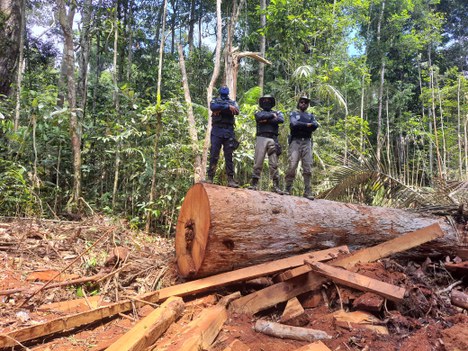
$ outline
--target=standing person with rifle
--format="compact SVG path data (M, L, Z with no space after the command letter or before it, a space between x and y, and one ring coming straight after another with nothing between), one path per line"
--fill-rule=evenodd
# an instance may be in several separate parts
M314 114L306 112L311 100L306 96L300 96L297 106L298 111L294 111L290 113L290 132L288 154L288 162L289 166L285 177L286 187L286 194L291 194L294 180L299 162L300 160L302 164L302 172L304 180L304 192L303 196L311 200L314 199L311 189L311 171L313 159L312 158L312 134L319 126Z
M209 183L213 183L221 148L223 147L225 162L226 173L229 187L238 188L239 186L234 179L233 151L240 145L235 138L234 128L235 122L235 116L239 114L239 109L237 103L229 98L229 88L223 85L219 90L219 97L212 100L210 104L210 109L212 112L212 122L210 155L209 166L205 182Z
M278 158L281 152L281 148L278 142L278 136L279 124L284 123L284 117L282 112L272 110L276 103L275 98L270 95L265 95L259 99L259 105L262 110L255 113L256 125L256 140L253 171L251 185L248 189L257 190L265 156L268 155L268 160L270 176L273 182L272 191L280 194L284 194L279 185Z

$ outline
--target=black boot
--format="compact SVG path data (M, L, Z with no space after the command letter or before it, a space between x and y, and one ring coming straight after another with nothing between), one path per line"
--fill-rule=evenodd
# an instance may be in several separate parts
M285 195L291 195L292 193L292 184L286 184L286 187L284 192L282 193Z
M278 179L274 179L273 182L273 186L271 187L271 191L276 193L280 195L282 195L286 193L282 191L279 185L279 181Z
M258 190L258 183L259 179L257 178L252 178L251 184L248 188L248 189L253 190Z
M310 176L304 176L304 192L303 196L306 198L310 200L314 200L314 196L312 192L311 193Z
M234 180L233 176L228 176L228 181L227 186L230 187L235 188L239 188L239 184Z

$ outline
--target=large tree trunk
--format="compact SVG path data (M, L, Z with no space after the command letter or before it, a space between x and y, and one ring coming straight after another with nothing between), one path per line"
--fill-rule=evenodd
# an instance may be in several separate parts
M179 214L176 231L176 255L180 276L193 278L207 276L302 253L309 250L319 250L347 244L353 250L374 245L438 222L446 234L445 237L429 244L428 251L448 253L455 249L457 240L456 231L440 217L426 216L405 210L349 204L324 200L311 201L304 198L292 196L282 196L275 193L230 188L209 184L197 183L187 193Z
M11 90L11 85L15 79L18 66L17 64L20 46L21 27L22 7L23 2L15 0L2 0L0 3L0 75L0 94L8 95Z

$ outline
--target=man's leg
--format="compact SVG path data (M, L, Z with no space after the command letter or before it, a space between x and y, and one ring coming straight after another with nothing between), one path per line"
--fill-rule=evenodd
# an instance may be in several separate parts
M272 179L273 183L272 188L271 186L271 191L275 192L281 195L285 194L284 193L281 189L279 183L278 160L278 156L276 147L274 139L268 139L267 149L269 162L269 166L270 178Z
M228 187L238 188L239 184L234 180L234 173L233 154L235 147L235 136L233 132L223 138L223 151L225 159L226 174L228 179Z
M254 163L252 177L251 185L250 189L257 190L258 182L260 178L263 167L264 158L267 151L266 147L268 139L263 137L257 137L256 140L254 159Z
M303 170L304 186L304 192L303 196L311 200L315 199L311 190L311 183L312 165L313 161L312 156L312 149L311 142L305 143L305 141L301 148L302 160L303 160L302 165Z
M210 154L209 165L208 169L206 182L211 183L213 183L214 178L216 171L217 163L218 163L220 151L222 143L222 139L218 136L212 131L211 136L210 134L211 139Z
M289 144L288 153L288 169L285 176L286 188L286 194L291 194L293 184L300 158L299 141L294 140Z

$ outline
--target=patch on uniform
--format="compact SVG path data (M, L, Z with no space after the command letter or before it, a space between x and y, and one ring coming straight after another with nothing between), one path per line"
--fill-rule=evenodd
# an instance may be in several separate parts
M299 114L295 114L295 116L294 116L296 120L299 120L300 119L300 115Z

